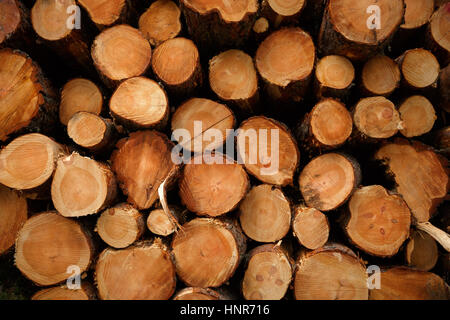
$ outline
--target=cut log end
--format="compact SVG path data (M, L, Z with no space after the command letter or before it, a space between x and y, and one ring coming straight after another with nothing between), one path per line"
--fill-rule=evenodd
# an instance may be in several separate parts
M402 120L402 125L403 129L400 130L401 134L409 138L420 136L427 133L431 131L437 119L437 117L433 106L428 99L422 96L412 96L407 99L401 104L399 108L400 116Z
M333 99L324 99L315 106L311 112L310 117L310 127L312 136L318 141L319 145L329 148L336 148L345 143L352 133L353 122L350 114L344 105L338 101Z
M299 180L300 190L304 198L307 205L321 211L327 211L336 209L347 201L350 197L355 189L360 184L361 174L359 166L355 160L343 155L335 153L329 153L318 157L312 160L303 170L300 175Z
M210 287L219 287L231 277L239 264L244 244L242 238L236 237L237 231L234 225L226 224L221 221L203 218L197 218L183 225L183 231L176 234L172 243L173 252L178 277L185 283L190 286L201 287L205 288Z
M109 26L117 22L121 15L122 11L125 10L127 5L126 0L79 0L80 5L85 9L94 23L101 26Z
M155 209L150 212L147 221L147 226L149 230L153 233L157 235L164 236L168 236L177 231L177 227L167 215L163 209ZM173 210L172 211L173 214Z
M108 138L108 134L111 129L112 124L105 121L106 120L94 114L86 112L78 112L72 117L68 123L67 131L70 138L78 145L85 148L94 148L99 145L104 144L105 140Z
M70 19L70 10L67 9L72 6L76 6L75 0L48 1L44 0L37 0L34 5L31 11L31 21L34 29L39 36L45 40L54 41L62 39L69 35L73 29L67 28L67 23Z
M399 67L393 60L386 56L381 55L377 55L366 62L363 68L362 75L362 85L368 95L376 95L385 96L389 95L400 85L401 75Z
M269 23L267 19L263 17L260 17L255 23L252 30L257 34L263 34L268 31L269 27L270 27Z
M53 204L60 214L66 217L77 217L89 215L97 213L104 208L114 200L117 193L116 181L113 172L105 165L97 162L89 158L83 157L74 152L72 155L58 160L57 167L52 181L51 192Z
M201 84L201 70L199 54L196 46L193 41L185 38L178 37L178 38L168 40L157 47L152 56L152 69L156 76L170 89L181 91L185 89L184 93L191 92L197 85Z
M227 138L227 131L234 128L236 121L233 112L226 106L208 99L198 98L192 98L181 105L175 112L172 117L171 124L172 132L180 132L177 130L186 130L190 133L189 140L184 141L185 137L176 137L178 142L182 144L183 148L192 151L202 153L207 150L214 150L222 146L225 142ZM218 130L222 133L221 137L215 138L213 142L207 141L206 137L215 136L213 130Z
M187 301L191 301L191 300L195 301L214 300L223 300L223 299L219 293L211 289L207 288L197 288L189 287L179 291L173 298L173 300Z
M405 256L407 264L412 267L422 271L428 271L434 268L437 262L439 256L438 249L436 242L431 236L424 232L418 231L413 231L410 237L405 250Z
M249 100L257 94L258 86L257 74L256 73L252 58L241 50L228 50L214 57L209 64L209 78L211 87L218 97L226 101L229 100Z
M249 179L242 165L236 163L226 156L217 154L216 157L220 163L206 163L202 155L198 155L191 160L191 163L186 165L179 183L180 190L179 193L182 201L190 211L203 216L209 216L214 217L222 215L234 209L244 197L248 190L249 186Z
M1 150L0 155L0 183L14 189L23 190L28 190L36 188L47 182L51 177L56 167L56 162L58 158L64 154L63 148L53 140L41 134L35 133L22 136L14 140Z
M134 128L151 128L164 126L167 121L169 112L168 98L165 92L158 83L150 79L143 77L136 77L127 80L121 83L112 96L110 102L110 109L113 116L125 125Z
M287 17L292 16L298 14L302 10L305 5L305 0L268 0L268 3L272 10L279 15Z
M152 45L157 46L161 43L169 39L175 38L180 33L182 26L180 20L181 12L177 5L173 1L165 0L158 0L153 2L144 14L142 14L139 20L139 29L145 37L149 40Z
M256 13L258 9L258 0L243 0L238 3L231 4L224 0L215 1L195 0L182 0L183 4L199 14L204 15L209 13L213 11L217 11L222 19L226 22L238 22L244 19L247 15Z
M305 32L299 28L285 28L270 34L261 44L258 48L255 59L257 68L260 74L267 82L281 87L285 87L289 84L308 79L313 70L315 61L315 48L312 38Z
M309 249L315 250L324 246L327 242L329 237L330 229L328 220L325 214L316 209L300 206L294 210L294 218L292 224L292 229L295 236L298 240L300 244Z
M120 249L127 247L137 241L144 232L145 224L143 215L129 204L120 204L104 211L97 221L96 230L104 242L112 247Z
M150 65L151 55L151 48L149 43L141 34L138 30L127 25L119 25L105 30L96 37L92 47L92 56L94 63L101 75L103 75L108 79L114 81L119 81L144 74Z
M0 255L8 251L14 244L18 233L26 221L28 216L28 209L27 200L14 191L0 185Z
M102 300L166 300L170 298L174 292L176 283L175 268L171 260L170 255L166 248L157 241L152 244L146 243L138 244L129 248L118 250L109 248L104 250L100 255L95 268L95 275L99 296Z
M239 218L242 229L247 236L252 239L259 242L276 242L283 238L288 232L290 228L291 218L291 209L288 201L281 190L272 186L263 184L253 188L247 195L240 205L240 214Z
M262 182L282 186L291 185L293 182L293 177L300 161L300 154L297 143L286 126L272 119L261 116L249 118L242 123L237 138L237 151L245 166L248 172L256 177ZM265 138L263 132L267 133Z
M0 12L2 12L2 16L0 18L0 46L9 39L20 26L21 20L21 14L20 7L16 0L7 0L0 2Z
M447 285L442 278L433 273L420 271L402 267L396 267L387 270L381 273L381 277L380 289L376 289L370 290L370 300L446 300L450 299L450 293Z
M27 220L20 232L16 241L15 264L24 275L37 284L43 286L53 285L61 282L69 278L73 274L69 267L77 266L81 273L85 272L90 265L93 254L93 246L90 238L77 222L63 217L56 212L46 212L34 216ZM57 241L55 241L55 235L57 235Z
M355 126L361 133L370 138L380 139L393 137L397 133L399 129L402 129L402 124L399 113L391 101L381 96L373 97L361 99L356 106L354 111L353 118Z
M297 269L294 280L294 295L297 300L367 300L369 293L367 285L367 277L366 270L362 262L347 248L340 246L336 248L322 248L300 256L297 262Z
M43 85L41 71L26 54L7 48L0 50L0 92L2 92L2 99L0 99L0 141L6 141L8 136L31 125L33 120L40 121L40 118L46 117L51 118L53 110L56 113L56 105L54 110L46 109L47 98L52 98L51 94ZM36 126L41 123L35 123Z
M243 295L246 300L280 300L284 297L286 293L292 278L292 268L289 259L283 251L277 245L269 244L254 248L249 254L249 258L242 285L242 291Z
M403 139L398 139L391 143L387 144L379 149L375 155L376 159L385 161L388 166L388 170L394 175L397 186L396 190L402 195L410 209L414 217L417 222L426 222L436 211L437 206L444 200L450 187L448 172L446 166L446 161L426 146L418 142L409 142Z
M390 257L397 253L401 246L408 237L411 221L411 214L409 209L404 201L401 197L395 195L391 195L381 186L376 185L359 188L353 195L349 202L349 218L346 224L345 229L350 239L356 246L370 254L383 257Z
M340 34L350 41L357 43L372 45L376 45L380 43L391 36L403 21L404 11L404 3L400 0L383 0L379 1L369 0L363 0L356 2L352 0L331 0L328 7L330 17L334 27ZM370 29L367 25L368 18L367 9L375 3L379 8L380 12L385 13L380 15L380 22L381 28Z
M335 55L331 55L323 58L318 62L316 69L316 77L319 82L320 86L328 88L337 89L345 89L349 87L353 82L355 78L355 70L351 62L347 58L340 56Z
M437 10L435 12L431 18L430 22L431 34L433 41L437 43L437 45L446 51L447 59L448 62L448 57L450 50L450 38L448 35L448 31L450 28L450 4L446 3Z
M154 131L140 131L131 134L128 138L123 139L117 143L117 148L113 153L111 157L112 168L115 173L123 191L128 197L128 201L139 209L149 209L158 198L158 189L161 183L169 176L176 171L178 167L174 163L171 158L174 145L166 136L161 133Z
M31 300L40 300L63 301L75 301L94 300L96 296L94 288L90 284L86 283L82 283L80 289L70 289L66 286L60 286L43 289L39 291L32 296Z
M59 111L59 116L61 124L67 125L69 121L75 113L83 111L92 113L98 115L101 113L103 105L103 96L96 84L87 79L77 78L66 83L63 88L61 94L61 101Z
M427 24L434 10L434 1L426 0L404 0L406 6L405 15L405 19L404 23L399 28L406 29L415 29Z
M401 63L401 70L404 78L408 85L414 88L419 88L419 89L428 87L434 84L439 77L440 67L439 63L434 55L429 51L420 48L409 50L403 55Z

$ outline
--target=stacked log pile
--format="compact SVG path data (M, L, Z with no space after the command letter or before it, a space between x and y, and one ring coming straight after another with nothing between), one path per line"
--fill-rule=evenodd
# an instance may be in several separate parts
M138 299L210 300L347 299L450 299L450 206L449 199L450 113L450 2L433 0L158 0L154 1L96 0L0 0L0 261L15 265L33 293L28 298L39 300Z

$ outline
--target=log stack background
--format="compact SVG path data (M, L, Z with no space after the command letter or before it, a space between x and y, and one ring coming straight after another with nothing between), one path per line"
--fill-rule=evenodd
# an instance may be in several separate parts
M58 299L449 299L450 263L449 142L450 2L434 0L242 0L238 1L166 0L40 0L34 1L0 0L0 298ZM252 146L262 145L244 134L248 129L276 129L279 134L279 172L267 175L260 173L272 163L262 159L250 164ZM209 151L231 144L229 139L236 139L232 155L247 156L243 165L214 152L225 164L203 164L198 150ZM382 268L381 289L369 289L367 268L373 264ZM366 24L369 5L380 6L381 28L370 30ZM65 286L74 265L82 272L81 289L71 290ZM176 147L189 152L192 162L185 165L172 161L171 150ZM80 30L66 28L76 4L81 8ZM221 130L223 139L204 142L211 128ZM194 139L186 141L171 133L184 128ZM227 136L227 129L242 129L237 137ZM203 131L196 132L195 121L202 121ZM268 143L267 158L274 146Z

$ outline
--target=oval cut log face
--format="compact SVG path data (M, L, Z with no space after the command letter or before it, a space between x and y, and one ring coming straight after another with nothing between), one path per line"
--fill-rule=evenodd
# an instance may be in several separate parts
M304 258L298 266L294 280L294 293L297 300L367 300L369 291L367 285L367 274L364 265L359 261L357 257L338 250L322 251L319 250Z
M2 44L16 29L20 25L21 15L19 8L15 0L5 0L0 2L0 12L5 12L0 17L0 44Z
M68 35L71 31L71 29L67 28L68 23L67 22L70 18L70 12L69 8L76 5L75 0L61 0L55 1L37 0L31 11L31 21L36 32L41 38L52 41L62 39Z
M404 6L403 1L399 0L362 0L358 1L348 0L331 0L329 4L329 12L331 20L337 31L347 39L354 42L372 45L375 45L387 38L402 22ZM372 26L369 29L368 25Z
M97 263L95 273L100 297L105 300L166 300L170 298L174 292L176 279L175 276L175 269L167 251L156 243L152 245L146 244L121 250L106 249L101 254Z
M349 202L350 219L346 227L349 236L355 244L373 255L382 256L391 256L398 252L399 248L408 237L411 220L411 213L405 202L399 196L389 195L385 189L381 186L369 186L358 189L354 194Z
M127 25L119 25L108 29L98 35L95 40L92 47L92 57L95 64L104 75L110 79L118 81L133 77L142 75L146 71L150 64L151 54L151 48L149 43L141 34L138 30Z
M292 184L293 180L293 175L298 166L300 159L300 154L297 143L285 126L269 118L258 116L245 121L241 124L237 139L237 151L239 156L248 172L256 177L262 182L282 186Z
M6 49L0 51L0 140L5 141L10 134L28 125L38 112L39 107L42 103L43 97L41 93L41 86L36 82L39 72L30 59L16 52L12 53Z
M234 272L238 264L239 258L238 245L232 233L222 225L213 220L201 218L192 220L183 226L183 232L180 232L175 235L172 245L178 277L188 285L198 287L218 287L230 278Z
M47 212L33 216L27 221L18 236L15 255L16 265L27 278L40 285L45 286L56 284L69 278L71 274L67 273L68 267L75 265L79 267L81 272L85 272L91 261L92 249L90 239L77 222L63 217L56 212Z
M273 11L280 15L286 16L290 16L294 15L300 11L304 6L305 4L305 0L268 0L268 4L269 4Z
M318 157L312 160L303 170L299 179L300 189L307 205L322 211L327 211L335 209L344 203L350 196L355 186L356 180L355 169L351 161L339 154L335 153L330 153Z
M247 13L255 13L258 9L258 0L231 0L233 1L225 0L182 0L185 5L194 9L198 12L204 14L213 11L218 11L223 19L230 22L237 22L241 20L245 17Z
M278 252L262 252L255 255L251 258L244 276L243 285L243 293L246 299L251 300L273 300L282 299L285 295L292 277L292 268L287 258L282 254Z
M264 79L271 83L284 87L293 82L307 78L311 73L313 69L315 61L315 48L312 38L305 32L299 28L289 28L277 31L271 34L262 42L257 51L256 56L256 65L259 72Z

